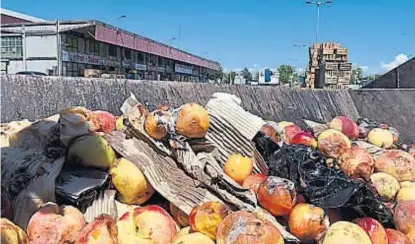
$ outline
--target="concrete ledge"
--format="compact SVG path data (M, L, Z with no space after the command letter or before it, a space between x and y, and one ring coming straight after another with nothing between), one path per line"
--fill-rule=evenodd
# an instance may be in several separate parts
M415 127L411 126L415 117L415 90L356 90L302 90L273 87L257 87L241 85L231 85L143 81L96 79L58 77L39 77L8 75L1 75L1 121L5 122L25 118L32 120L38 119L55 114L59 110L70 106L81 105L89 108L106 110L116 114L120 114L119 108L126 97L132 92L142 101L146 101L153 105L166 101L173 106L192 101L205 104L214 92L228 92L236 95L242 99L242 104L245 109L266 119L278 121L287 120L302 124L301 119L305 118L319 122L326 122L338 115L345 115L354 118L361 116L367 117L396 126L406 140L415 138Z

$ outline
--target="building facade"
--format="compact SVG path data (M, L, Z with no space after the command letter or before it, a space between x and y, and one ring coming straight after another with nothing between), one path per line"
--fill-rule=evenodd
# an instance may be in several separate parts
M61 21L51 22L43 21L41 22L23 22L2 24L1 48L2 64L2 72L12 74L22 71L36 71L45 73L49 75L97 77L116 76L135 79L158 80L169 80L195 82L205 82L215 79L221 70L220 64L175 48L139 35L125 31L98 21Z

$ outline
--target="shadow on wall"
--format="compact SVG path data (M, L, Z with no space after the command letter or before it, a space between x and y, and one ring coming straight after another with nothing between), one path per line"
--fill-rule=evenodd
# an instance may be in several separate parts
M276 121L289 120L304 126L302 119L307 119L319 122L326 122L338 115L345 115L355 119L362 116L386 123L398 128L405 140L412 140L415 136L415 127L411 126L415 120L415 90L306 90L272 87L257 87L241 85L207 84L170 82L118 80L59 77L37 77L1 75L1 101L2 107L1 120L5 122L25 118L31 120L39 119L55 114L61 109L71 106L81 105L89 108L106 110L115 114L120 114L119 108L132 91L140 101L155 105L167 102L172 106L178 106L187 102L197 102L205 105L214 92L226 92L234 94L242 99L242 106L249 111L266 119Z

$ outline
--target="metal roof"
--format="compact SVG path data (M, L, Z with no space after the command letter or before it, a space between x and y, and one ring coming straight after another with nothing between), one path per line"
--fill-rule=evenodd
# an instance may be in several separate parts
M4 15L9 16L20 19L32 22L41 22L46 21L46 20L39 18L31 16L21 13L6 9L2 8L0 8L1 10L1 14Z

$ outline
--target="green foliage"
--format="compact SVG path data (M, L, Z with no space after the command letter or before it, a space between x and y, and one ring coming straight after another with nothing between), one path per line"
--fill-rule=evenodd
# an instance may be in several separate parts
M241 74L244 79L248 81L252 80L252 75L250 71L249 73L249 70L245 67L241 72Z
M278 68L279 76L279 81L284 84L290 83L292 76L294 73L294 67L290 65L282 65ZM297 77L298 79L298 74Z

